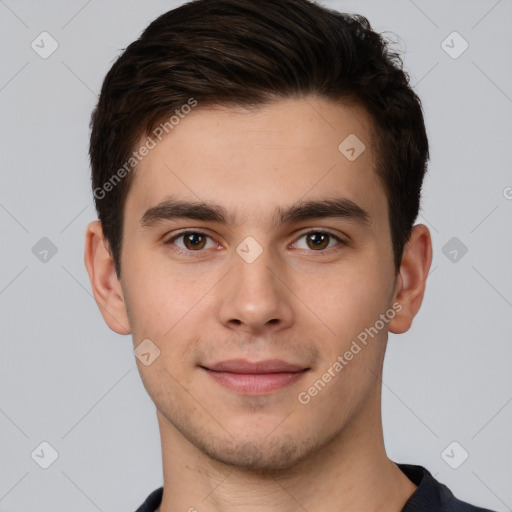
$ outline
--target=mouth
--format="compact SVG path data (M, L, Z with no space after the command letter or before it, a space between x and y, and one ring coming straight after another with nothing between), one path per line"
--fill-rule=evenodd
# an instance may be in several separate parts
M241 394L252 395L259 395L269 393L283 388L296 382L304 376L311 368L285 362L277 359L255 362L251 362L240 359L224 361L211 365L201 367L215 381L225 387Z

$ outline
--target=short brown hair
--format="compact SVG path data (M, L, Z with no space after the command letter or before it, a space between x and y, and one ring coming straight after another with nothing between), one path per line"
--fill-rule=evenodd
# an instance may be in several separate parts
M97 212L112 254L117 275L121 276L120 258L123 228L123 206L134 175L126 165L142 136L149 136L158 125L193 99L199 105L258 106L279 98L302 97L311 94L327 99L348 101L364 107L374 120L377 172L382 181L387 197L395 266L398 273L403 252L419 210L421 189L428 158L428 144L420 100L411 88L399 54L390 50L388 42L372 29L366 17L335 12L307 0L194 0L160 16L145 29L141 36L124 50L105 77L98 103L91 116L90 156L92 172L92 185Z

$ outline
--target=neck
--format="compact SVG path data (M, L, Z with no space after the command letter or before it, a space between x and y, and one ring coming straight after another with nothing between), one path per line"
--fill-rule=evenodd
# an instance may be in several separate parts
M212 459L183 437L179 431L158 411L158 417L161 435L164 479L164 493L159 512L197 511L208 512L296 512L299 508L311 512L330 510L341 512L372 512L377 511L400 512L416 487L386 455L383 438L380 411L380 398L372 408L364 408L356 418L332 439L315 451L289 468L262 472L256 472L246 468L234 467Z

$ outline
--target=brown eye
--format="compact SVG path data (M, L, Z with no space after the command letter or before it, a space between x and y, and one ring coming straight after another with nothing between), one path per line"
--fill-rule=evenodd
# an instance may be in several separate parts
M199 253L207 252L202 250L210 249L215 247L215 242L210 236L202 232L190 231L186 231L176 235L164 243L179 252L191 253L193 252Z
M318 232L313 232L306 235L306 242L309 248L315 250L320 250L324 249L328 246L330 239L330 235L326 233Z
M204 234L191 232L182 235L184 245L187 249L192 250L198 250L203 249L206 244L207 237Z
M341 238L329 232L320 230L310 230L310 231L303 233L294 244L294 248L319 253L319 255L327 254L331 249L335 250L337 245L339 249L346 244Z

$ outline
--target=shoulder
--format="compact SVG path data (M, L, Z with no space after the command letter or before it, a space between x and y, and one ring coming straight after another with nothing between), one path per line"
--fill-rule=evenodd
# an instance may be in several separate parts
M160 487L152 492L146 499L144 502L135 512L153 512L160 506L162 498L163 492L163 487Z
M460 500L455 497L448 487L435 479L427 469L421 466L406 464L397 464L403 473L414 483L418 486L405 505L401 512L493 512L493 511L475 506Z

